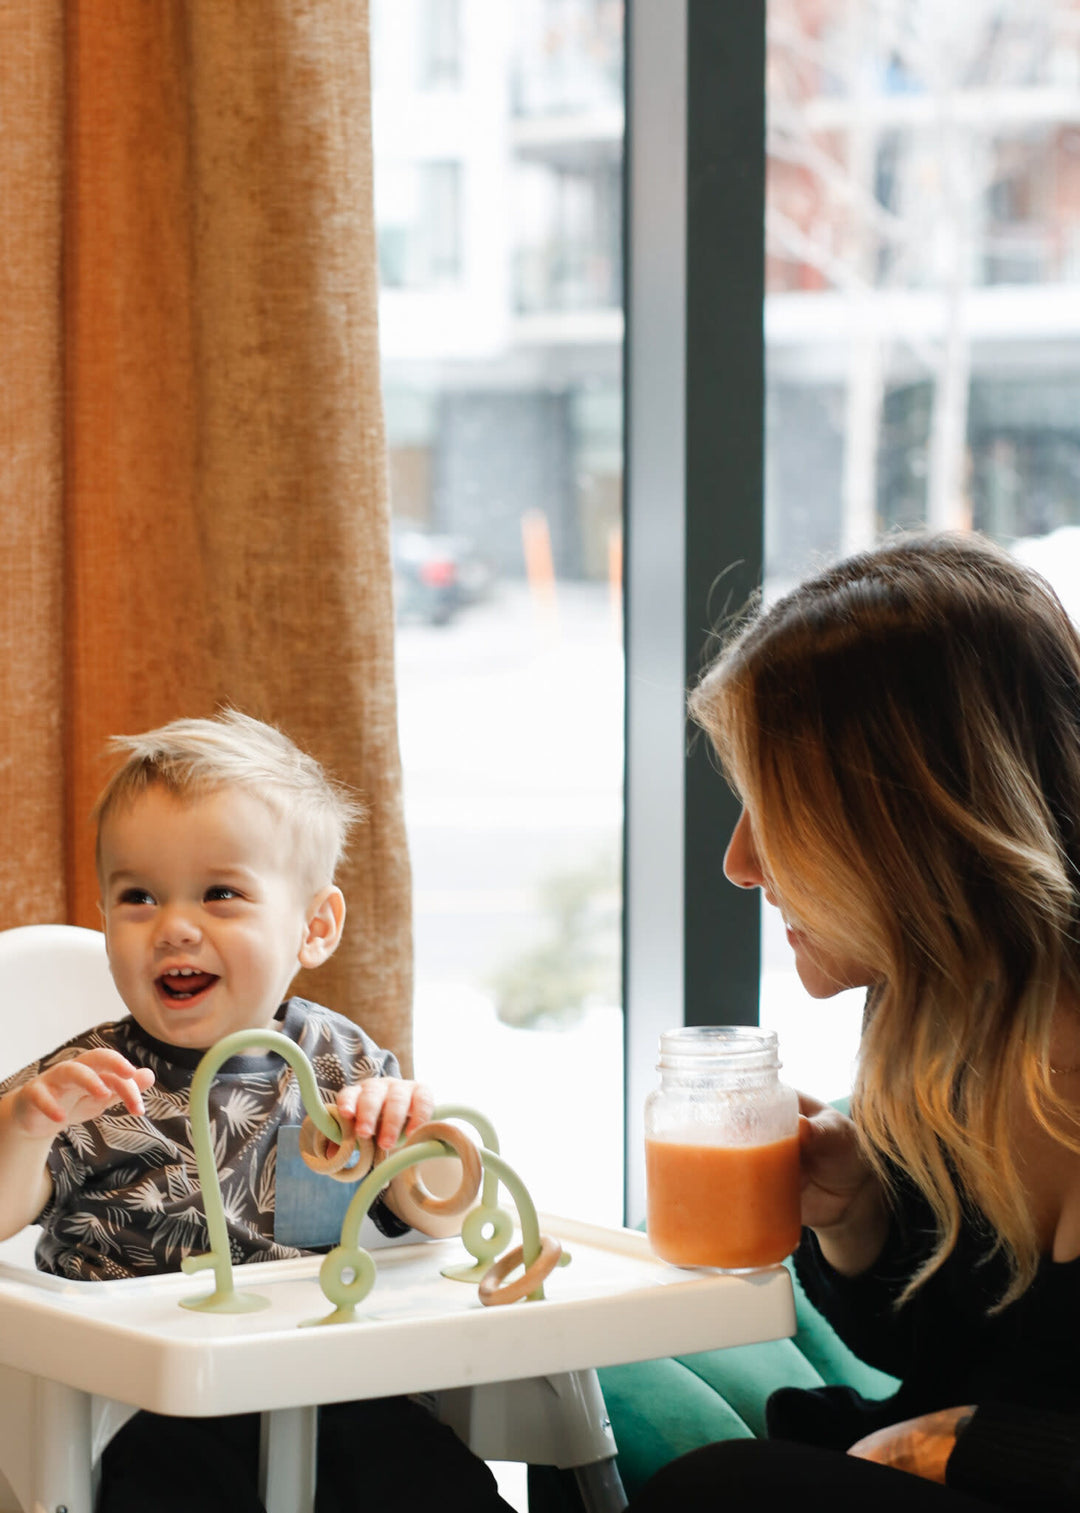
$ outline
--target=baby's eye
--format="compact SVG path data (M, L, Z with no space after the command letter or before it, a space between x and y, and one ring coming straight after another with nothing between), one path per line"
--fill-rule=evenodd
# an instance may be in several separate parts
M132 905L152 905L154 901L153 897L146 889L130 887L123 890L119 896L118 903Z
M239 898L240 894L234 889L225 885L216 885L207 889L205 895L205 901L227 901Z

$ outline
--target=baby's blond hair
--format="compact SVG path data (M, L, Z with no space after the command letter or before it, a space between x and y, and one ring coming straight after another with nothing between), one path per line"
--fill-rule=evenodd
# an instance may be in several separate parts
M296 865L314 889L331 884L343 856L350 829L364 815L363 807L342 784L329 777L315 759L301 750L281 730L229 707L213 717L179 719L139 735L111 737L109 749L126 754L126 759L110 778L95 803L91 816L97 826L99 852L103 823L111 812L131 802L152 786L159 785L180 799L195 798L220 788L237 787L256 795L290 829L294 840Z

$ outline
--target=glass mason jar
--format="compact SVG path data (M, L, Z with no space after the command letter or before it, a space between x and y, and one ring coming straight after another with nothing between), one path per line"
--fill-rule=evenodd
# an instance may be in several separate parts
M663 1259L684 1266L709 1266L737 1272L777 1264L796 1247L800 1234L800 1191L797 1093L780 1082L776 1033L745 1027L684 1027L660 1035L660 1086L646 1099L645 1120L648 1236L654 1251Z

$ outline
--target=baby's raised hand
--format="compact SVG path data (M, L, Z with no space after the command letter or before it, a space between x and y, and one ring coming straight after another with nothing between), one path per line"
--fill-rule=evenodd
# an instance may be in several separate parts
M434 1103L430 1089L424 1084L409 1080L388 1077L370 1079L342 1088L336 1096L336 1108L346 1130L352 1129L359 1139L374 1138L379 1149L392 1150L402 1133L408 1134L432 1118Z
M99 1047L52 1065L12 1093L12 1118L14 1126L33 1138L52 1137L70 1125L91 1121L115 1103L122 1103L131 1114L140 1115L144 1112L142 1094L154 1083L154 1073L147 1068L137 1068L117 1051Z

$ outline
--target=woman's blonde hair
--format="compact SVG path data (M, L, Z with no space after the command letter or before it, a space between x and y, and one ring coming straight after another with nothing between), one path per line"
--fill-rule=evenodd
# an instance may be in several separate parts
M912 1179L934 1210L937 1246L902 1295L907 1297L938 1268L954 1247L965 1211L984 1216L1010 1266L1011 1281L999 1308L1027 1288L1040 1260L1037 1231L1012 1152L1017 1089L1043 1129L1080 1151L1080 1128L1050 1083L1050 1025L1060 997L1080 995L1077 883L1080 865L1080 638L1048 583L983 538L946 534L899 539L821 572L739 628L691 696L690 706L749 811L763 873L811 943L869 966L873 974L852 1109L870 1158L887 1184L895 1167Z
M315 759L299 749L283 731L229 707L210 719L180 719L140 735L112 737L109 747L127 758L106 783L93 808L99 843L104 820L115 809L129 803L155 784L183 799L233 785L257 795L290 830L293 843L292 859L303 882L316 889L331 883L342 858L351 826L363 816L363 808L344 786L329 777Z

